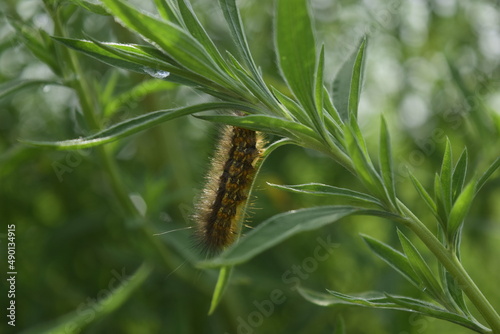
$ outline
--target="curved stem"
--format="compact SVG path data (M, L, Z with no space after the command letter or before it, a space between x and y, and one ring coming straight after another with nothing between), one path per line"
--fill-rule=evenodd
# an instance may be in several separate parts
M159 239L154 237L153 232L131 200L129 196L126 188L122 181L118 167L110 152L103 146L98 146L95 149L111 187L112 193L118 202L124 216L130 219L144 222L140 224L141 232L146 239L148 244L152 244L166 268L176 273L177 276L194 286L203 293L210 294L210 288L208 284L202 284L191 275L177 269L182 265L182 261L180 261L169 253L167 248L162 245ZM93 130L100 130L99 121L94 106L94 102L96 100L96 94L90 85L88 81L77 57L72 51L62 48L60 56L64 61L66 65L64 72L66 79L71 76L76 76L76 79L67 80L72 83L72 87L75 91L80 103L84 117L88 127ZM55 30L58 35L62 36L66 35L64 28L57 13L49 11L55 24Z
M409 219L405 225L415 233L435 256L446 269L457 281L460 287L477 309L481 313L485 320L490 326L494 333L500 334L500 316L483 294L471 278L454 253L447 249L425 225L407 208L400 202L399 204Z

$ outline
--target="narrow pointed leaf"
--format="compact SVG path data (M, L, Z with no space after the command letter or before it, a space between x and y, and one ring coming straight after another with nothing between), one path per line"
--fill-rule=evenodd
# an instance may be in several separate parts
M312 122L310 117L301 107L296 101L289 97L273 87L272 90L273 93L281 103L284 107L287 114L292 114L295 119L299 122L303 124L311 124Z
M280 185L268 183L271 186L285 190L293 192L311 195L331 197L333 201L337 198L344 198L349 199L355 202L367 205L374 205L380 208L382 207L382 204L375 198L369 195L347 189L332 186L318 183L314 183L293 185Z
M216 285L212 298L210 308L208 314L211 315L219 304L226 289L230 281L230 278L233 270L233 266L227 266L220 268L218 279Z
M249 260L276 245L293 236L302 232L314 230L335 222L349 215L362 213L364 210L358 208L346 206L324 206L290 211L276 215L261 223L246 235L240 238L238 242L230 247L217 257L199 264L200 267L217 267L240 264Z
M442 199L444 206L445 212L449 213L451 209L452 203L452 153L451 144L448 138L446 144L445 152L443 158L440 175L441 187L442 195Z
M105 5L116 18L126 27L132 31L143 36L143 38L167 54L184 67L196 73L202 73L208 78L219 83L224 83L227 78L222 74L217 65L199 42L179 26L171 22L159 20L146 13L141 12L119 0L101 0Z
M120 68L148 75L154 74L157 71L166 71L170 73L165 79L172 82L176 82L188 85L196 85L196 83L209 83L207 79L188 71L175 66L167 62L166 56L156 49L152 47L139 45L110 43L101 43L98 45L91 41L54 37L54 39L76 50L84 53L109 65Z
M326 289L328 293L322 293L301 287L298 287L299 294L307 300L317 305L328 307L327 306L347 305L368 307L384 309L393 309L407 311L407 309L387 300L387 298L384 294L377 292L367 292L354 295L348 295L335 291Z
M333 334L345 334L347 333L345 323L342 316L339 315L336 322L335 326L335 330Z
M408 172L408 173L413 184L420 196L424 201L430 209L433 215L439 220L440 220L440 218L437 212L437 205L429 194L417 178L409 171Z
M84 0L70 0L70 1L79 6L91 12L99 15L108 16L110 15L103 6L97 3Z
M483 186L489 178L500 166L500 157L494 161L478 180L476 188L476 192L478 192Z
M316 117L316 124L317 128L325 132L324 120L323 109L323 91L324 83L323 85L324 69L324 46L322 46L320 52L316 70L315 78L314 97L315 101Z
M460 285L454 277L449 274L446 270L444 274L445 276L446 287L450 295L456 303L462 312L470 317L472 317L468 309L468 307L465 301L464 296L463 290L460 287Z
M405 254L413 270L424 284L425 291L431 295L438 300L442 301L443 297L442 288L429 267L421 255L413 244L402 232L398 230L398 235Z
M85 138L61 141L42 141L22 140L23 143L35 146L50 148L61 150L74 149L78 149L96 146L111 142L129 136L138 132L152 127L172 119L198 112L219 109L241 109L241 106L229 103L221 103L210 103L195 105L177 109L156 111L127 120L117 124L107 129L92 135Z
M79 333L89 324L113 312L126 302L134 292L142 285L152 272L152 267L147 264L143 264L133 275L123 280L117 288L112 291L108 291L107 296L101 300L89 304L87 299L85 302L85 308L80 308L52 322L40 325L22 332L24 334L41 334L39 333L54 334ZM89 314L93 315L90 319Z
M448 231L449 235L453 237L458 230L460 228L471 205L475 194L475 187L476 183L474 179L465 187L458 197L451 210L448 223Z
M316 142L319 140L318 135L311 129L299 123L289 121L281 118L263 115L248 115L243 117L239 116L231 116L209 115L207 116L201 115L197 118L217 122L243 127L248 129L270 133L298 140L305 136ZM297 133L301 135L303 136L297 136Z
M487 333L491 331L479 323L478 323L467 318L462 315L451 312L444 309L433 304L420 300L408 297L400 296L395 296L386 294L388 301L394 302L396 304L405 307L421 314L455 323L478 332L481 333Z
M491 331L480 324L473 321L461 315L450 312L433 304L420 300L403 296L397 296L373 292L362 293L357 295L348 295L327 289L328 293L322 293L299 287L298 292L307 300L317 305L331 307L345 305L359 306L380 309L384 309L411 312L416 312L420 314L452 322L481 333L490 333Z
M324 89L323 95L324 99L323 104L331 117L335 124L335 128L340 129L340 125L344 123L343 122L338 111L332 101L331 98L330 94L325 86L323 86L323 91Z
M229 26L231 34L233 38L236 45L237 51L244 61L245 64L252 73L255 79L259 78L260 76L251 54L251 52L243 29L243 25L240 16L235 0L219 0L219 3L223 12L225 18Z
M10 95L18 92L24 89L32 87L36 87L48 85L63 85L60 83L55 81L43 80L12 80L0 85L0 99Z
M345 128L344 137L347 150L352 161L357 174L365 186L372 194L383 197L385 193L385 190L382 182L373 165L367 150L366 145L355 118L351 118L349 126Z
M466 176L467 173L468 157L467 149L464 149L453 171L452 184L452 202L454 203L459 195L462 191Z
M371 160L366 143L358 123L356 119L352 118L348 123L348 127L354 138L362 155L364 156L364 159L368 161L371 166L371 168L375 173L375 170L371 161Z
M37 58L51 68L54 73L58 75L62 73L60 65L56 56L57 54L52 41L46 32L40 29L38 30L34 29L23 22L10 18L9 23L14 27L26 46L33 54Z
M421 288L420 279L415 273L406 256L388 245L380 241L366 235L362 235L363 239L374 253L390 266L397 271L416 287Z
M315 113L314 94L314 82L316 54L315 38L313 32L311 19L308 6L308 1L304 0L278 0L276 7L276 47L278 54L278 61L282 74L290 89L306 111L310 114Z
M444 203L444 192L442 184L440 175L436 172L434 179L434 193L436 206L436 210L438 214L439 220L443 225L443 228L446 232L447 228L446 223L448 221L449 209L447 210Z
M173 0L154 0L154 2L159 13L162 18L167 21L170 21L178 25L179 25L181 21L180 16L177 9L172 1Z
M232 69L233 74L237 76L237 77L245 87L244 92L248 90L254 95L247 96L247 100L251 101L255 99L255 103L262 103L269 107L270 111L276 109L277 104L274 98L269 99L270 94L265 86L260 83L259 79L254 79L250 73L244 68L232 54L228 53L231 62L229 67Z
M359 48L358 46L349 57L345 60L340 69L335 76L332 87L332 92L333 102L339 114L341 119L345 124L349 119L349 94L351 85L353 69L357 56ZM359 46L362 41L358 44Z
M385 119L382 116L381 120L380 135L380 149L379 156L382 179L384 183L387 194L393 206L397 205L395 190L394 176L393 174L392 157L390 139Z
M349 98L349 107L348 105L349 113L349 117L357 118L358 108L363 80L365 57L365 53L367 41L366 36L362 40L357 53L352 73L352 78L350 87Z
M190 3L185 0L178 0L177 3L184 22L185 26L190 32L200 43L210 55L219 65L222 69L223 68L227 69L227 65L216 47L206 31L203 27L200 22L196 16Z

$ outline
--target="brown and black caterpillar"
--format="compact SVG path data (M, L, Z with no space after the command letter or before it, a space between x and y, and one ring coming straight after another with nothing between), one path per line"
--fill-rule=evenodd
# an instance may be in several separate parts
M207 180L194 216L197 227L196 236L199 243L205 252L209 254L216 254L231 244L236 240L241 228L241 222L244 217L246 204L249 196L250 189L257 171L255 167L263 152L263 136L258 132L234 126L225 126L222 130L218 145L212 160L210 171L207 175Z

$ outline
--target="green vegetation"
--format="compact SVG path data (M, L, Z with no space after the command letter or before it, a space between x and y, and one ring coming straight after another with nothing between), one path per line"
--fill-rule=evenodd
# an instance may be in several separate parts
M163 0L133 5L125 1L45 0L38 5L26 0L2 3L0 91L0 163L3 235L15 225L16 327L1 323L8 331L31 333L138 333L329 333L356 332L385 333L500 333L498 274L498 177L499 95L495 91L498 74L499 8L487 2L470 4L438 1L422 4L393 2L374 9L347 2L280 0L267 4L242 3L239 10L234 0L211 1ZM190 217L214 143L215 122L244 127L265 133L269 142L253 193L248 225L239 241L214 258L205 258L192 246ZM247 113L245 117L233 116L232 109Z

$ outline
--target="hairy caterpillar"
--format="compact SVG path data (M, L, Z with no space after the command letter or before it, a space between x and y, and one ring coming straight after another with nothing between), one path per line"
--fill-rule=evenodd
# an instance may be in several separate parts
M207 175L207 181L194 215L197 229L196 236L199 243L205 252L211 255L219 252L234 242L239 234L241 227L240 222L243 218L245 209L249 194L256 172L256 164L262 154L263 139L261 134L255 131L233 126L225 126L222 130L218 145L212 160L210 171Z

